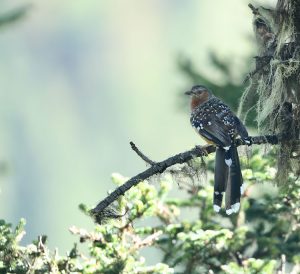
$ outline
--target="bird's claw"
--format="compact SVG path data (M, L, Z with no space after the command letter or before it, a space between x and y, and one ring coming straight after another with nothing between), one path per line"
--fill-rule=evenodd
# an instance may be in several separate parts
M202 156L208 156L209 154L205 148L205 146L202 146L196 145L196 149L200 151L201 151Z

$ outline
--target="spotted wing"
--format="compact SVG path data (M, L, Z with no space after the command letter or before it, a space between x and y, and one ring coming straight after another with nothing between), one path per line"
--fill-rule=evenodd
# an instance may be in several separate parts
M243 138L247 138L248 136L248 132L244 125L240 120L239 118L235 116L235 118L237 133Z
M191 118L191 123L201 135L218 145L224 147L231 145L232 138L235 134L235 117L228 107L219 100L213 100L210 102L208 102L197 110Z

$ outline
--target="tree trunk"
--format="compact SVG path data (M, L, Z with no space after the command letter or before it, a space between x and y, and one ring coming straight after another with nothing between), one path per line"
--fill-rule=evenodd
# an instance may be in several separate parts
M300 174L300 145L299 141L300 137L300 0L278 0L277 4L275 9L268 9L264 7L255 7L249 4L254 16L253 23L255 33L258 47L258 56L255 57L256 63L256 67L254 71L249 74L250 85L244 93L241 102L239 111L240 113L255 105L257 112L257 120L259 132L265 134L281 134L289 139L278 147L278 183L282 184L287 181L288 173L292 170L298 177Z

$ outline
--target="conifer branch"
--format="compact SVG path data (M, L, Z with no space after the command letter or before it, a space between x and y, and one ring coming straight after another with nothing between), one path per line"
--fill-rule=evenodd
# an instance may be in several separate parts
M216 148L214 145L196 146L192 149L185 152L179 153L164 160L160 162L155 162L151 160L142 153L136 146L132 141L131 146L134 151L144 160L151 165L151 167L131 178L122 185L116 189L104 199L94 208L90 212L90 213L97 223L102 223L104 219L110 218L114 218L114 214L112 214L112 208L110 207L114 201L115 201L122 195L132 187L147 179L156 174L161 174L168 168L174 165L186 163L194 158L206 156L210 154L215 152ZM262 144L270 144L274 145L280 143L278 142L284 141L284 137L280 135L265 135L263 136L257 136L249 137L251 144L261 145ZM236 146L247 145L242 139L236 139ZM116 214L116 219L120 216Z

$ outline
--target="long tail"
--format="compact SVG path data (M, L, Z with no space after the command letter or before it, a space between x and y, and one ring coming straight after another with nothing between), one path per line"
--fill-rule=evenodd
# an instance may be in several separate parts
M225 156L227 152L222 148L221 147L217 147L216 151L215 162L214 183L214 202L213 200L214 206L214 211L219 212L221 208L222 204L223 195L226 189L228 178L228 174L229 168L227 164L225 162Z
M243 181L237 148L234 144L224 149L217 146L216 153L215 163L214 184L214 211L219 212L222 206L222 202L224 193L225 193L225 208L228 215L238 211L240 207L240 201L241 195L243 191Z
M225 199L225 203L226 213L229 215L233 213L234 212L238 212L238 211L240 207L240 201L241 195L243 191L243 181L238 154L237 147L233 144L229 149L231 157L231 163L229 167L229 174L226 189Z

